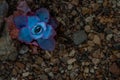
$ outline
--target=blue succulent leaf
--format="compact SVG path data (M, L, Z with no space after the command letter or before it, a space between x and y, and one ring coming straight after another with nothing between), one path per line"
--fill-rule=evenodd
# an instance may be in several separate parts
M19 33L18 38L19 40L26 43L30 43L33 39L31 38L29 29L26 27L25 27L21 29Z
M31 30L38 22L40 22L39 18L36 16L28 16L28 26Z
M46 31L44 31L43 36L44 39L48 39L52 34L53 33L53 29L51 25L47 25L46 27Z
M40 9L36 11L36 14L39 18L41 22L46 22L46 24L49 20L49 11L45 8L40 8Z
M25 27L27 24L27 17L22 15L20 16L18 16L14 18L14 22L17 28L20 28L18 29Z
M52 51L54 50L55 46L55 40L51 38L47 39L38 39L37 41L40 47L45 50Z

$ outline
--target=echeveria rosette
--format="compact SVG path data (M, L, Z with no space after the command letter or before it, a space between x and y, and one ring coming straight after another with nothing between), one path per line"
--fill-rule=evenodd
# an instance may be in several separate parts
M14 22L16 26L19 30L18 40L19 38L19 40L28 44L32 43L34 41L38 42L37 43L42 49L51 51L54 50L55 46L55 42L54 37L56 33L54 29L56 28L56 23L54 19L52 17L51 19L48 11L48 10L44 8L39 8L41 9L37 10L35 14L31 16L25 15L27 16L21 15L14 18Z

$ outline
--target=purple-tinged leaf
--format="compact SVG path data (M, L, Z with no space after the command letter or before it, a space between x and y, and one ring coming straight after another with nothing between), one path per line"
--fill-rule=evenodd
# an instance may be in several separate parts
M49 11L45 8L40 8L40 9L36 11L36 15L39 17L41 22L46 22L46 24L49 20Z
M14 18L14 22L17 28L19 29L25 27L26 27L27 23L27 17L22 15L20 16L18 16Z
M46 39L50 38L50 37L52 34L54 30L53 29L51 25L47 25L46 28L46 29L43 34L43 37L42 38Z
M54 50L55 46L55 40L51 38L47 39L38 39L37 41L40 47L45 50L52 51Z

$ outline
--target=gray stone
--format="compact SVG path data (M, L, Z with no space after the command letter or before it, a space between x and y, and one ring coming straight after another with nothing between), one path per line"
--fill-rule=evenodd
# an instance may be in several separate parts
M84 73L89 73L89 69L90 68L86 67L85 66Z
M25 72L21 75L24 77L26 77L31 73L29 72Z
M0 29L1 29L3 21L5 21L3 19L6 15L8 11L8 5L5 0L0 0Z
M9 60L13 61L16 60L18 53L16 52L11 53L13 54L9 54L8 59Z
M54 78L54 76L53 72L51 72L47 74L52 78Z
M3 80L3 77L0 77L0 80Z
M10 54L15 52L15 48L12 44L12 40L10 39L9 34L7 29L7 25L6 23L3 27L4 18L7 14L8 10L8 5L6 1L4 0L0 0L0 31L3 31L3 33L0 33L1 34L2 34L0 37L0 60L4 60L8 58L9 55L12 55Z
M74 56L76 51L73 49L69 54L70 57L73 57Z
M28 52L29 48L27 47L29 46L23 45L20 50L19 52L20 54L24 54Z
M51 68L46 68L43 70L47 73L51 71Z
M92 22L94 17L94 15L92 15L88 17L84 20L88 23L91 22Z
M40 76L40 80L48 80L48 76L43 74L41 75Z
M92 67L90 70L91 73L94 73L94 69Z
M4 60L7 59L11 54L11 56L14 55L15 51L16 53L16 48L13 46L12 41L7 30L7 23L5 26L5 30L2 32L4 32L2 36L1 38L0 36L0 60Z
M73 6L70 2L68 5L68 9L72 9L73 7Z
M109 1L113 4L112 7L115 8L116 8L117 1L115 0L111 0Z
M118 1L117 4L118 7L120 7L120 1Z
M84 28L86 32L90 32L91 28L90 25L86 25Z
M0 16L2 16L6 14L5 12L8 10L8 5L5 0L1 0L3 1L0 1L0 8L1 12L0 10Z
M97 3L103 3L103 0L97 0Z
M72 71L70 73L70 79L73 80L75 79L75 76L76 78L78 74L76 72Z
M84 30L82 30L75 32L73 35L73 40L76 45L78 45L82 43L87 40L87 35Z
M106 36L106 40L110 41L112 39L113 35L114 34L109 34Z
M92 62L96 65L100 63L100 59L94 58L92 58Z
M11 80L17 80L17 78L13 77L12 76Z
M71 64L75 62L77 60L74 58L70 58L72 59L67 60L67 64Z
M70 70L74 67L72 65L68 65L67 69Z
M114 45L113 43L113 48L116 50L120 50L120 43L115 43Z

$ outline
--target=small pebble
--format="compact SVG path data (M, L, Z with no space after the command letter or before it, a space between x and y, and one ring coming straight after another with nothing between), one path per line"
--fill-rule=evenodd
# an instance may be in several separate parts
M9 80L19 80L17 78L13 77ZM1 80L1 79L0 78L0 80Z
M118 1L117 4L118 7L120 7L120 1Z
M120 43L114 43L113 46L114 49L116 50L120 50Z
M62 70L59 72L63 73L66 71Z
M97 0L97 3L101 3L99 4L103 3L103 0Z
M77 6L79 4L79 0L72 0L71 2L72 4Z
M70 74L70 76L71 80L74 80L75 78L78 74L76 72L72 71Z
M94 35L93 42L96 44L100 45L101 43L100 37L98 35Z
M70 59L66 62L69 64L71 64L75 62L77 60L73 58L71 59Z
M38 64L42 64L43 60L41 57L40 57L36 58L36 59L35 63Z
M51 72L47 74L52 78L54 78L54 76L53 72Z
M87 67L85 67L84 71L85 73L89 73L89 68Z
M23 77L27 77L30 73L28 72L26 72L22 74Z
M90 70L91 73L94 73L94 69L92 67Z
M100 59L92 58L92 62L96 65L100 62Z
M77 13L74 9L71 13L72 16L75 16Z
M68 5L68 9L72 9L73 7L73 6L70 2Z
M5 0L1 0L3 1L0 1L0 17L4 17L6 14L8 10L8 6L9 7L6 1Z
M28 52L29 50L28 46L24 45L25 46L22 46L19 52L20 54L24 54Z
M95 43L92 41L87 41L87 43L90 47L95 46Z
M86 32L90 32L91 28L88 24L87 26L86 24L85 29Z
M106 40L110 41L113 36L113 34L109 34L106 36Z
M44 74L40 75L40 80L48 80L48 76Z
M73 57L75 54L75 50L73 49L69 54L70 57Z
M88 23L93 21L93 17L95 16L90 16L86 18L85 21L88 22Z
M68 70L70 70L74 67L72 65L68 65Z
M86 65L85 64L84 60L82 63L82 66Z
M114 53L114 55L118 58L120 58L120 53L118 52Z
M115 63L113 63L109 68L110 72L116 75L120 75L120 67Z
M44 72L45 71L47 73L51 71L51 68L45 68Z

